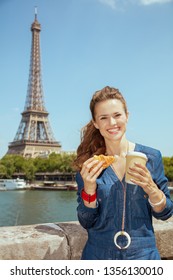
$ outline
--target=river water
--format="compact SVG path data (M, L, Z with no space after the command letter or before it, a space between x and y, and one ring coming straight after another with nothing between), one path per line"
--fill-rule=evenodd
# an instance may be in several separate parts
M76 209L77 205L76 199L77 199L76 191L60 191L30 190L19 190L15 191L0 191L0 226L5 226L24 225L45 223L49 223L69 221L77 221Z
M19 190L17 191L0 191L0 226L6 226L25 225L45 223L53 223L69 221L76 221L77 219L76 211L77 203L76 199L77 199L76 191L62 191L30 190ZM170 194L173 200L173 193Z

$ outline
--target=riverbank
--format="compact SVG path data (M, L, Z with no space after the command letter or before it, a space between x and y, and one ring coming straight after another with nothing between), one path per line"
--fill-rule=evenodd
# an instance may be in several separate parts
M13 186L13 188L7 188L9 187L4 184L8 184L5 181L9 182L7 181L9 180L4 180L3 186L4 187L0 186L0 191L11 191L17 190L15 191L26 190L52 190L63 191L61 190L68 191L77 191L77 185L75 181L40 181L36 181L32 183L26 183L26 181L24 186L17 187ZM4 179L0 180L3 181L3 180ZM10 179L9 181L11 181Z
M49 181L40 183L37 182L33 184L30 184L30 189L33 190L52 190L63 191L61 190L68 191L77 191L77 184L74 182L58 182L58 183L56 182Z

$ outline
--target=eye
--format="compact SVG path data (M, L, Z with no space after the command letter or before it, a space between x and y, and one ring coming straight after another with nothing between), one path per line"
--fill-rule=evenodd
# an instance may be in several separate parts
M121 115L121 113L117 113L113 116L116 118L120 117Z
M108 118L106 116L102 116L101 118L100 116L100 120L104 120Z
M100 120L105 120L106 118L107 117L104 117L100 118Z

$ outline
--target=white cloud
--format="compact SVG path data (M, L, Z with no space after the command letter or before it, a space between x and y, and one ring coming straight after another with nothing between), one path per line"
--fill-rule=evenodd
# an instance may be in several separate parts
M108 6L113 9L116 9L123 5L123 6L129 4L138 4L148 6L146 5L159 4L163 4L173 2L173 0L98 0L99 2Z
M142 5L147 5L158 4L162 4L166 3L173 2L173 0L139 0Z
M98 1L106 5L107 5L113 9L116 9L117 5L117 1L115 0L100 0Z

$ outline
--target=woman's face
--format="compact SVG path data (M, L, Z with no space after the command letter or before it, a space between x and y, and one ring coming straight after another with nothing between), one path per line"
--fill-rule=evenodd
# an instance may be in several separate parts
M128 115L126 115L123 105L121 101L117 99L109 99L104 101L103 101L96 104L95 109L95 120L93 121L96 128L100 130L101 135L104 137L105 141L108 140L121 140L121 139L124 134L126 130L126 126L128 121Z

